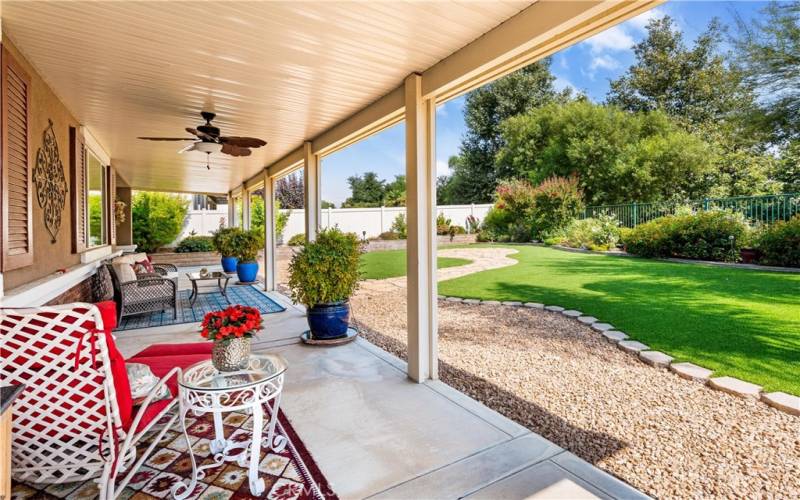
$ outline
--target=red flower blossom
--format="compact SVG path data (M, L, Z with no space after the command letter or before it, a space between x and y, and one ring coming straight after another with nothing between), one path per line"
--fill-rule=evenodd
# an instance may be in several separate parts
M260 328L262 324L262 320L260 312L255 308L247 306L237 305L228 307L224 310L207 313L203 319L202 326L201 337L216 341L228 338L233 338L252 337Z

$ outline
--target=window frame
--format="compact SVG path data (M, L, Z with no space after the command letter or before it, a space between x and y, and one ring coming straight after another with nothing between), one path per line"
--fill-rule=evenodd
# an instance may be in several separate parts
M84 207L83 214L84 218L85 238L86 245L83 251L87 251L110 245L110 236L107 225L109 220L109 215L108 211L110 194L108 188L108 168L103 161L100 154L96 153L92 148L84 143L84 163L82 167L85 181L83 185L83 199ZM100 182L101 200L100 204L101 210L100 232L101 234L100 243L95 245L91 245L91 216L89 204L90 202L90 174L89 169L90 155L95 159L100 167L101 178Z

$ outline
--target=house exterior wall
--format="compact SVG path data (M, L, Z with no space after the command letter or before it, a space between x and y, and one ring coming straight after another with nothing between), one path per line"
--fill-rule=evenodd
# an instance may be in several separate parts
M80 127L77 121L4 33L2 44L31 77L30 125L31 139L29 161L31 169L35 166L36 152L42 145L42 135L52 120L67 187L70 183L69 160L70 156L69 137L69 126ZM70 267L80 262L80 255L72 253L72 229L70 220L71 208L70 194L67 193L61 224L54 243L44 224L44 212L33 193L32 211L33 215L33 264L3 273L4 288L7 290L43 277L62 269Z
M87 278L56 297L48 301L45 305L57 305L78 302L93 302L92 278Z
M116 192L116 200L126 203L125 211L125 221L117 225L117 233L116 241L117 245L132 245L132 216L131 212L132 190L128 187L117 187Z

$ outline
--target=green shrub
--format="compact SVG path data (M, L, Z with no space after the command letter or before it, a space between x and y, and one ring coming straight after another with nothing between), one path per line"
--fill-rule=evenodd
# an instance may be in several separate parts
M180 196L172 194L151 192L136 192L133 198L131 207L132 221L133 241L141 251L150 253L155 251L159 248L172 242L180 234L188 208L188 201Z
M212 233L211 240L212 246L214 250L224 257L230 257L235 255L236 250L233 238L233 236L242 230L235 227L225 227L221 226L218 230Z
M233 256L237 257L239 263L253 262L257 261L258 254L264 247L264 233L262 229L243 230L236 228L239 230L231 233L231 244L236 248Z
M764 264L791 267L800 267L800 215L797 215L788 221L779 221L765 228L757 238L755 242L757 248L762 254L760 262Z
M532 231L534 236L543 239L565 229L572 220L576 219L584 208L583 197L577 177L572 176L567 178L559 177L552 177L544 181L534 189L532 195L533 203L531 213Z
M466 219L467 229L470 234L479 232L480 228L480 220L473 215L469 215Z
M383 240L396 240L401 239L399 234L397 232L391 231L386 231L388 232L384 232L379 235L378 239Z
M180 241L175 251L179 253L202 252L210 252L214 251L214 247L211 236L189 236Z
M439 213L436 220L437 234L440 235L445 235L449 234L450 227L451 223L451 219L445 217L444 213Z
M552 238L560 241L560 244L574 248L580 248L606 251L613 247L615 247L620 238L619 224L616 218L606 215L601 215L597 218L577 219L572 221L565 230L563 236Z
M486 229L479 231L476 237L476 242L492 242L496 240L496 236L490 231Z
M629 253L646 257L677 257L693 259L734 262L739 259L740 249L747 243L749 228L741 215L723 211L707 211L684 215L674 215L658 218L625 232L623 243Z
M301 233L299 233L294 235L289 239L287 244L290 246L300 246L304 244L306 240L305 234Z
M404 213L400 213L394 220L391 226L391 232L396 233L400 239L407 239L407 226L406 217Z
M320 230L316 240L307 244L293 256L289 266L289 286L293 300L308 307L319 304L334 303L349 299L358 287L361 246L359 239L354 233L344 233L336 227Z
M451 225L450 228L449 234L453 235L457 235L466 234L467 232L466 228L462 226L456 225Z

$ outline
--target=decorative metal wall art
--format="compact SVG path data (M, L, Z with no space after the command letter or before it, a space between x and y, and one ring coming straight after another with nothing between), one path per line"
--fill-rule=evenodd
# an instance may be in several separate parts
M56 237L61 225L62 216L65 206L67 187L63 166L60 157L52 120L48 120L49 124L43 134L43 146L37 150L36 163L33 174L39 206L44 210L44 218L45 226L52 238L52 243L56 243Z

